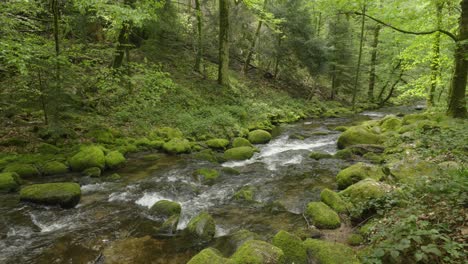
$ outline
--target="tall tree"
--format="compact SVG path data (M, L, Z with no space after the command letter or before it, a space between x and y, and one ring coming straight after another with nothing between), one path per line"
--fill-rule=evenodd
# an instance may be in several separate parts
M370 67L369 80L368 97L368 101L373 102L374 102L374 91L376 79L376 72L377 56L379 40L379 34L381 29L381 25L376 25L374 28L374 38L372 43L371 60Z
M437 31L434 35L434 40L432 49L431 70L430 87L428 93L427 105L430 107L434 105L434 101L438 80L440 76L440 47L441 33ZM442 12L444 1L439 1L435 3L436 9L437 28L440 29L442 25Z
M252 57L254 53L256 43L258 38L259 38L261 30L263 24L263 20L264 19L260 18L254 35L252 41L244 64L243 71L244 74L247 73ZM267 4L267 0L264 0L264 3L263 8L265 8Z
M218 79L218 84L228 86L229 84L229 28L230 24L229 19L230 4L230 0L219 0L219 56Z
M352 103L353 110L355 109L356 97L358 88L360 73L363 49L364 36L365 26L365 16L364 14L361 18L361 23L360 42L359 51L357 65L355 78L353 90ZM364 4L362 8L362 13L365 14L366 12L366 5Z
M194 68L196 72L202 73L202 66L203 46L203 41L202 28L203 26L201 5L200 4L200 0L195 0L195 8L197 24L197 48L195 64Z

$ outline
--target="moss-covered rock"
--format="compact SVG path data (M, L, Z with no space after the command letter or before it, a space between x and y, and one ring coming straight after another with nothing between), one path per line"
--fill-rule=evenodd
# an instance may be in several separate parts
M189 141L185 139L177 138L175 138L163 144L163 150L170 154L174 154L189 153L191 150L191 145Z
M374 133L364 125L362 126L357 126L348 128L345 132L342 133L338 139L338 147L341 149L357 144L381 144L383 141L383 137Z
M346 148L344 149L339 150L332 156L335 158L345 160L352 160L354 159L356 155L353 153L352 149L348 148Z
M402 120L402 122L404 125L408 125L419 121L423 121L428 119L428 115L424 113L421 114L419 113L415 114L413 114L405 115Z
M343 213L347 211L347 206L346 202L342 200L340 196L335 192L327 188L326 188L322 190L320 194L321 200L323 202L333 209L334 210L339 213Z
M171 216L166 220L165 220L161 227L158 230L158 234L160 235L171 236L175 234L176 234L180 215L179 214L175 214Z
M86 169L80 173L84 176L93 177L93 178L97 178L101 176L102 170L100 168L96 167L92 167L87 169Z
M183 134L179 129L175 129L170 127L162 127L154 130L154 131L150 133L150 137L153 139L161 138L162 139L165 141L169 141L172 139L179 138L179 139L183 138Z
M402 123L402 121L398 118L394 116L390 116L385 118L381 121L381 127L383 132L392 131L396 131L401 127Z
M364 237L362 235L358 234L351 234L347 239L347 244L353 246L357 246L361 245L364 241Z
M402 161L395 162L389 165L391 175L396 178L399 182L408 183L412 183L418 179L424 176L435 176L439 174L438 166L436 164L432 163L422 160L406 160Z
M89 132L87 135L89 137L93 139L94 139L95 142L100 143L104 143L109 144L114 142L114 137L112 133L108 130L104 129L97 129L99 130L94 130Z
M326 264L361 264L357 257L353 249L343 244L315 239L306 239L303 243L309 255L315 263Z
M155 153L153 154L148 154L142 157L143 160L148 161L154 161L158 160L162 158L163 154Z
M108 180L115 181L120 180L122 178L121 175L117 174L118 173L114 173L107 177Z
M330 154L325 152L321 152L315 151L317 152L311 152L309 155L309 157L315 159L315 160L326 159L333 158L333 155Z
M81 190L79 184L75 183L47 183L45 184L35 184L27 186L21 189L20 194L20 200L35 203L49 205L58 205L64 208L71 208L75 206L79 203L81 196Z
M302 263L307 264L307 255L306 250L300 238L296 236L285 231L281 230L276 234L273 238L272 244L282 250L285 256L285 263Z
M38 169L33 165L31 164L13 163L8 165L4 168L3 172L12 172L16 173L22 178L29 178L37 176L40 174Z
M85 146L81 147L80 151L70 158L68 161L73 171L83 171L88 168L95 167L102 169L105 167L105 156L103 151L100 147L96 146Z
M218 250L211 248L206 248L193 257L187 264L227 264L232 263L232 261L228 259L223 257Z
M258 240L249 240L242 245L231 257L234 264L284 264L286 260L284 254L284 253L281 249L266 242Z
M248 140L253 144L264 144L269 142L272 138L271 134L268 132L264 130L259 129L257 130L256 130L249 132L248 136Z
M224 154L224 159L227 160L244 160L249 159L253 156L254 152L254 149L250 147L235 147L237 148L232 148L225 151Z
M349 128L345 126L338 126L333 129L336 131L338 131L343 132L347 130Z
M214 219L208 213L204 212L203 212L191 219L187 226L187 230L189 234L193 236L202 241L209 241L214 237L215 233L215 229L216 227Z
M224 167L220 170L224 173L231 175L239 175L240 173L240 171L236 169L229 167Z
M19 175L13 172L7 172L3 173L0 173L0 193L14 192L15 191L19 189L20 183L20 179Z
M212 139L208 140L205 142L208 147L215 149L225 149L229 144L230 143L229 140L225 139L217 138L216 139Z
M110 151L105 157L105 162L107 167L112 169L117 168L121 166L125 163L126 160L123 154L118 151Z
M212 184L218 179L220 175L218 171L214 169L204 168L199 168L201 169L197 169L194 173L194 176L200 181L207 184Z
M306 216L310 219L312 224L318 228L333 229L340 227L341 223L340 219L337 213L324 203L322 202L310 202L307 206L305 213Z
M371 152L364 154L363 157L364 158L373 163L378 164L382 164L385 160L384 156L382 155Z
M383 183L378 182L371 178L366 178L350 186L344 190L339 193L342 197L344 197L352 203L354 204L358 204L366 202L371 199L376 199L381 197L385 195L388 190L389 192L389 186Z
M242 229L226 236L224 236L217 239L215 244L214 246L220 250L225 256L231 255L241 246L246 242L252 240L259 239L259 236L257 234L247 230L243 229Z
M64 164L58 161L52 161L45 163L41 168L41 172L45 175L50 175L63 174L68 172L68 167Z
M206 150L202 150L194 154L194 158L201 160L203 160L215 163L219 162L218 161L216 155L214 151L210 149L204 149Z
M363 179L367 178L371 178L377 180L377 181L383 178L385 175L383 172L381 167L360 162L359 162L339 172L336 178L338 186L341 190Z
M239 137L235 137L237 138L234 138L232 143L232 147L236 148L237 147L251 147L253 146L251 142L248 140L244 138Z
M149 210L150 214L162 218L166 219L174 215L179 215L181 212L181 207L179 203L173 201L165 200L161 200L153 204Z
M251 186L245 186L235 193L233 197L235 200L242 201L250 201L248 202L254 201L254 196L256 189L255 187Z
M60 148L57 147L53 145L46 143L42 143L37 147L37 151L44 154L57 154L61 151Z

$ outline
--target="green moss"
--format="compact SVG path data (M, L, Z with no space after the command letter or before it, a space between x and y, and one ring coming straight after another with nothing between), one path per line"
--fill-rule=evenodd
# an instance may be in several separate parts
M268 132L264 130L259 129L257 130L256 130L249 132L248 136L248 140L253 144L264 144L269 142L272 138L271 134Z
M371 199L375 199L384 196L389 187L382 183L380 183L371 178L367 178L360 181L350 186L344 190L339 193L342 197L347 198L350 202L354 204L358 204L366 202Z
M191 150L191 146L189 141L185 139L175 138L163 144L163 150L171 154L176 154L189 153Z
M250 147L236 147L238 148L233 148L229 149L224 152L224 159L229 160L242 160L249 159L253 156L254 152L254 149Z
M245 186L235 193L233 197L235 200L248 201L254 201L254 195L256 190L255 187L251 186Z
M41 153L48 154L56 154L60 152L61 150L61 149L53 145L46 143L42 143L37 147L37 151Z
M364 241L364 237L362 235L358 234L351 234L347 239L347 244L351 245L352 246L357 246L361 245Z
M381 127L383 132L391 131L395 131L399 129L401 127L402 123L402 122L400 119L393 116L389 116L389 117L384 118L381 123Z
M142 159L146 161L153 161L161 159L162 155L163 154L149 154L142 157Z
M428 115L424 113L416 113L418 114L413 114L405 115L403 118L402 123L405 125L411 124L419 121L426 120L428 119Z
M152 215L164 218L168 218L174 215L179 215L181 212L181 207L179 203L173 201L165 200L160 200L150 207L149 211Z
M125 154L129 153L133 153L138 151L138 147L136 145L132 144L126 144L128 145L121 146L117 148L117 152L118 151L125 155Z
M363 158L364 158L368 160L373 163L378 164L382 164L385 160L383 156L372 152L369 152L365 154L364 153Z
M232 263L231 260L225 258L221 256L220 252L218 250L211 248L206 248L193 257L187 264L227 264Z
M116 173L111 174L113 175L108 176L108 180L115 181L122 179L120 178L122 177L118 174Z
M112 133L108 130L104 130L100 129L101 130L95 130L88 133L87 136L94 139L95 142L99 143L103 143L110 144L114 142L114 137Z
M214 243L214 247L215 247L221 251L224 255L229 256L233 254L236 250L246 242L250 240L254 240L260 238L257 234L247 230L243 229L242 229L226 236L224 236L217 239L215 245Z
M307 255L306 250L300 238L296 236L285 231L282 230L276 234L273 239L272 244L282 250L285 256L285 263L307 263Z
M309 157L314 159L317 160L324 159L328 159L333 157L334 156L330 154L325 152L311 152L309 155Z
M194 176L198 178L201 181L205 183L210 184L214 183L219 176L219 172L218 171L214 169L204 168L199 168L201 169L197 169L194 173Z
M371 178L377 180L382 179L385 175L382 170L381 167L360 162L359 162L339 172L336 178L338 186L341 190L363 179L367 178Z
M364 126L359 126L351 127L341 134L338 140L338 148L342 149L352 145L361 144L382 144L383 140L382 136L376 134L371 131L363 125Z
M217 163L217 159L215 154L213 150L209 149L204 149L206 150L201 150L201 151L194 154L194 158L201 160L209 161L210 162Z
M249 240L242 245L231 257L233 263L238 264L284 264L286 260L284 254L284 253L281 249L266 242L258 240Z
M126 160L123 154L118 151L110 151L105 157L105 162L107 167L113 169L119 167L124 164Z
M88 168L95 167L102 169L105 167L105 158L103 150L97 146L85 146L80 149L80 151L70 158L68 161L73 171L82 171Z
M215 233L215 222L213 218L208 213L204 212L203 212L191 219L187 226L187 229L188 233L200 240L203 241L209 241L214 237Z
M179 214L175 214L171 216L166 220L165 220L161 227L158 229L158 233L164 235L173 235L177 232L177 228L179 220L180 215Z
M218 138L216 139L212 139L208 140L205 142L208 147L215 149L225 149L229 144L229 140L225 139Z
M338 131L343 132L347 130L349 128L345 126L338 126L333 129L336 131Z
M101 169L97 167L93 167L85 169L82 173L82 175L96 178L101 176Z
M303 243L308 253L316 263L325 264L361 264L357 257L353 249L343 244L315 239L306 239Z
M229 167L224 167L220 170L224 173L232 175L239 175L240 173L240 171L236 169Z
M31 164L14 163L8 165L4 168L3 172L12 172L16 173L22 178L26 178L38 176L40 174L38 170L35 166Z
M341 198L337 193L327 188L326 188L321 191L320 195L322 202L323 202L329 206L334 210L339 213L343 213L347 211L347 204Z
M150 135L151 138L160 138L164 140L165 141L169 141L172 139L179 138L179 139L183 138L183 133L178 129L173 128L169 127L162 127L154 130Z
M253 146L251 142L248 140L244 138L239 137L235 137L237 138L234 138L232 143L232 147L236 148L237 147L251 147Z
M7 172L3 173L0 173L0 193L15 192L18 188L19 190L20 183L20 179L19 175L13 172Z
M68 167L64 164L60 162L56 161L52 161L44 164L41 168L41 172L45 175L50 175L63 174L68 172Z
M334 229L340 227L341 223L340 219L337 213L324 203L322 202L310 202L307 206L305 213L306 216L310 219L312 224L319 228Z
M59 205L64 208L71 208L78 204L80 200L81 196L81 192L79 184L75 183L47 183L45 184L36 184L27 186L21 189L20 194L20 200L30 202L48 205Z
M412 183L418 179L424 176L435 176L439 174L439 171L437 165L423 160L416 160L410 161L406 160L404 161L399 161L395 163L389 165L391 173L399 182L408 183Z
M355 156L355 155L352 150L353 149L347 148L337 151L334 155L334 158L346 160L352 160Z

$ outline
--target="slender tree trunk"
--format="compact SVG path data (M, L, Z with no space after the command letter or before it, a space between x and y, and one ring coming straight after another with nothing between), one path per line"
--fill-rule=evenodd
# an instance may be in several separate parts
M433 55L432 53L431 70L431 79L430 88L428 94L427 103L428 107L434 106L435 102L435 94L440 73L440 45L441 33L437 31L434 36L434 41L432 49ZM439 30L441 28L442 20L442 15L443 3L437 3L437 26Z
M459 36L456 44L455 57L455 67L450 90L447 114L450 116L460 118L465 118L468 116L466 104L466 92L468 69L468 0L462 0L461 5L461 16L459 24Z
M359 81L360 71L362 56L364 38L365 22L365 16L362 16L361 27L360 41L360 45L358 59L356 72L354 86L352 100L352 107L354 111L355 109L356 98L358 87ZM363 10L363 14L367 13L366 12L366 7L364 6Z
M202 26L203 26L201 6L200 4L200 0L195 0L195 8L197 23L197 48L196 59L194 68L196 72L202 73L203 71L202 63L203 49L203 43Z
M263 22L262 20L259 20L255 34L253 38L249 49L248 54L245 61L243 69L243 73L246 74L252 58L254 51L257 39L258 39L261 31L261 29ZM264 3L264 8L266 7L267 1L265 0Z
M123 63L125 55L126 52L128 48L128 44L129 26L127 22L123 22L122 28L119 33L118 42L116 50L116 53L112 64L112 68L116 69L121 67Z
M43 115L44 119L44 124L47 126L49 124L47 110L47 104L45 96L45 91L42 79L41 70L39 70L38 73L39 88L40 94L40 98Z
M281 58L280 51L280 49L282 41L282 35L280 34L278 34L278 47L276 56L275 60L274 77L276 79L277 79L279 72L279 66Z
M220 26L219 39L219 58L218 79L218 84L228 86L229 84L229 10L230 0L219 0L220 19L220 23L219 28Z
M317 20L316 35L318 37L320 37L321 30L322 14L320 11L318 14Z
M336 65L333 65L332 68L332 76L331 80L332 82L331 89L330 100L334 100L336 91Z
M372 45L371 62L370 68L369 83L368 95L368 99L370 102L374 102L374 91L375 85L376 75L377 53L378 49L377 49L379 41L379 34L381 29L381 25L376 25L374 29L374 37Z
M59 58L60 54L59 28L59 5L58 0L52 0L51 5L53 16L53 33L55 48L55 90L50 94L54 99L51 105L51 116L50 120L53 127L57 127L59 119L60 119L59 103L58 99L60 98L59 93L61 89L61 71ZM47 117L47 123L49 123L49 119Z

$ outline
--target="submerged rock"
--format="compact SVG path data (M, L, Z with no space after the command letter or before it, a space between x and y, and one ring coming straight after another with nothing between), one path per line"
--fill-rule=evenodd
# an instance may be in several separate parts
M284 254L284 253L281 249L266 242L258 240L249 240L240 247L231 257L234 264L284 264L286 260Z
M15 191L19 189L20 183L20 179L19 175L13 172L3 172L5 173L0 173L0 193L14 192Z
M157 240L153 239L149 236L138 238L128 238L112 242L110 246L105 249L102 253L104 259L104 263L109 264L134 263L146 263L150 262L157 256L162 254L162 247L161 243Z
M125 163L126 160L123 154L118 151L110 151L105 157L105 162L107 167L112 169L117 168Z
M326 188L321 191L320 196L322 201L334 210L339 213L343 213L347 211L348 210L346 202L342 200L342 199L339 195L339 194L327 188Z
M218 138L216 139L212 139L208 140L205 142L208 147L215 149L225 149L229 144L230 143L229 140L225 139L222 139Z
M194 176L200 181L207 184L212 184L218 179L220 174L219 173L218 171L214 169L204 168L199 168L201 169L197 169L194 173Z
M8 165L4 168L3 172L10 172L18 174L21 178L27 178L39 176L39 171L35 166L31 164L14 163Z
M149 211L151 215L157 216L165 219L169 218L174 215L179 215L181 212L181 207L179 203L167 200L161 200L152 205Z
M244 201L250 201L248 202L254 201L254 196L256 189L255 187L251 186L245 186L235 193L233 197L235 200Z
M253 156L254 152L254 149L250 147L236 147L238 148L233 148L229 149L224 152L224 159L229 160L244 160L249 159Z
M312 263L329 264L361 264L357 257L353 249L343 244L315 239L306 239L303 244L307 251L309 255L315 261Z
M213 218L208 213L204 212L203 212L191 219L187 226L187 230L189 234L195 237L200 240L205 242L209 241L214 237L215 233L215 222Z
M339 172L336 177L337 182L339 189L343 189L363 179L367 178L371 178L377 180L377 181L383 178L385 175L383 172L381 167L360 162L359 162Z
M382 136L376 134L364 126L357 126L353 127L349 127L346 131L342 133L338 139L338 148L342 149L352 145L361 144L382 144L383 140Z
M232 147L234 148L239 147L251 147L253 146L251 142L245 138L237 137L236 139L235 137L232 143Z
M213 248L206 248L193 257L187 264L227 264L232 263L232 261L222 256L221 255L219 251Z
M341 226L341 222L339 217L337 213L324 203L322 202L310 202L307 207L305 214L311 221L313 225L319 228L329 229L333 229L337 228Z
M45 163L41 168L41 172L45 175L50 175L63 174L68 172L68 167L64 164L58 161L52 161Z
M272 138L271 134L268 132L264 130L259 129L257 130L256 130L249 132L248 136L248 140L253 144L264 144L269 142Z
M330 154L325 152L320 152L316 151L318 152L311 152L309 155L309 157L315 159L315 160L326 159L333 158L333 155Z
M189 153L191 150L191 145L189 141L185 139L178 138L174 138L164 144L162 148L168 153L172 154L176 154Z
M227 236L222 237L218 239L217 240L215 245L214 246L219 249L226 255L231 255L240 247L246 242L252 240L259 239L259 236L257 234L247 230L243 229L241 229Z
M87 169L82 172L82 175L91 177L96 178L101 176L101 169L97 167L92 167Z
M71 208L75 206L79 203L81 196L81 191L80 186L76 183L48 183L44 184L35 184L27 186L21 189L20 194L20 200L30 202L41 204L50 205L59 205L64 208Z
M174 214L166 220L158 230L158 235L173 236L177 232L177 228L179 220L179 214Z
M72 170L80 172L92 167L97 167L104 170L105 164L105 156L103 150L97 146L85 146L81 147L80 151L70 158L68 161L72 169Z
M216 155L214 151L210 149L204 149L206 150L202 150L194 154L194 158L195 158L199 160L203 160L215 163L219 162L218 161Z
M285 263L298 263L298 264L302 263L307 264L307 253L305 248L300 238L296 236L285 231L282 230L276 234L273 238L272 244L282 250L285 256Z

